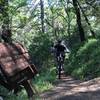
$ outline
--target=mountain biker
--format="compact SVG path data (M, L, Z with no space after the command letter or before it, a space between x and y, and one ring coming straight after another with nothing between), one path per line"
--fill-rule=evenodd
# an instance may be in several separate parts
M63 59L63 63L64 63L65 55L65 53L69 53L70 51L69 50L63 42L62 40L58 40L56 45L54 45L55 53L57 59L60 55L60 53ZM58 63L58 58L57 61Z

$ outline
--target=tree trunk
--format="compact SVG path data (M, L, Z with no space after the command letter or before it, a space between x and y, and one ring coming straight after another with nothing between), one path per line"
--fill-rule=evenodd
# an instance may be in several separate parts
M90 23L86 15L79 2L77 1L81 11L82 12L86 22L88 25L90 29L90 31L93 37L95 38L95 33L92 28Z
M10 26L9 12L9 7L8 0L2 0L0 3L2 10L2 16L3 20L2 29L2 38L5 42L9 42L11 39L11 34L12 36Z
M2 0L2 11L3 23L2 28L6 30L10 29L9 28L9 16L8 9L9 3L8 5L8 0Z
M40 0L41 13L41 21L42 29L42 33L44 33L45 32L44 27L44 7L43 0Z
M73 4L76 14L77 19L77 23L79 31L80 39L81 41L85 41L85 35L83 27L82 28L81 17L80 10L77 3L77 0L73 0Z

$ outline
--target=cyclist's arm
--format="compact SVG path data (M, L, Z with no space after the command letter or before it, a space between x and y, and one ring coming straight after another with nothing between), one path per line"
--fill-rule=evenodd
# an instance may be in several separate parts
M64 46L65 50L63 51L66 53L70 53L70 51L66 46L65 44Z
M66 46L65 53L70 53L70 51Z

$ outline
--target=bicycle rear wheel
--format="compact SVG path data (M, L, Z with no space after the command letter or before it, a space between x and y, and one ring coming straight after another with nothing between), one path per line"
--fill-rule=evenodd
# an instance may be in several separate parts
M61 79L61 64L59 64L58 69L58 79Z

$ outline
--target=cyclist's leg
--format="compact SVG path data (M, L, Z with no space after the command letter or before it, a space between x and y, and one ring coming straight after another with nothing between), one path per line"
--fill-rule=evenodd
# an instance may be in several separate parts
M57 63L57 71L58 77L60 80L61 74L61 64L60 53L58 51L56 57L57 61L56 59Z
M61 52L62 59L61 64L61 72L63 75L64 71L64 66L65 54L64 52Z
M64 65L65 58L65 54L66 53L62 52L63 63Z

